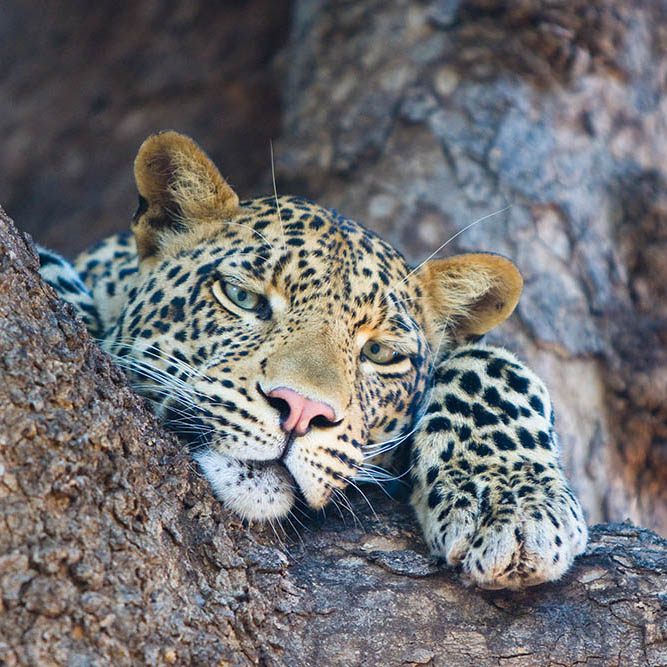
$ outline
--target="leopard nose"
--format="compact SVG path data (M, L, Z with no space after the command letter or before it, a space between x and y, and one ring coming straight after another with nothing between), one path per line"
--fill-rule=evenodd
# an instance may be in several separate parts
M297 436L304 435L310 428L314 420L321 417L324 421L323 426L333 425L335 421L335 411L331 406L325 403L309 399L296 391L285 387L278 387L267 394L269 398L283 400L287 405L286 415L281 424L283 430L288 433L294 432Z

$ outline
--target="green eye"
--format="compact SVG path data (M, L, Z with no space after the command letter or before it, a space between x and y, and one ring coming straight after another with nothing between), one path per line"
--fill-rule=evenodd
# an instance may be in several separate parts
M244 289L237 285L226 282L223 285L223 289L225 294L232 303L245 310L256 310L262 301L262 296L256 293Z
M229 301L237 307L249 312L253 312L255 316L262 320L269 320L272 316L272 312L268 299L261 294L251 291L236 283L225 280L223 277L218 277L213 283L211 288L213 294L220 304L234 314L234 309L229 308Z
M369 340L362 349L362 358L365 358L378 365L388 365L402 361L406 356L375 340Z

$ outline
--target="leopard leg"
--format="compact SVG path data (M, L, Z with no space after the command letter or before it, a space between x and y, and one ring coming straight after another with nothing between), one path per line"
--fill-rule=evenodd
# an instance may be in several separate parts
M464 579L484 588L522 588L557 579L570 567L575 556L585 551L587 530L579 502L570 489L561 467L550 398L541 380L506 350L482 345L469 345L455 350L437 369L431 396L413 438L412 457L414 485L411 500L431 551L452 566L460 567Z

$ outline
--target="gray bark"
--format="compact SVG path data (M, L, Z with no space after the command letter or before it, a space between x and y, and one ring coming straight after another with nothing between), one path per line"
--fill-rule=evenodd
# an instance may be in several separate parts
M284 137L276 147L279 191L310 195L370 224L418 262L473 219L513 206L457 237L446 250L493 250L515 258L527 279L518 314L493 337L510 345L547 379L555 399L568 469L592 522L625 517L667 531L665 334L667 269L665 179L665 54L663 2L593 2L543 3L485 0L418 2L296 2L286 66ZM359 497L350 500L363 528L351 517L334 515L285 535L241 525L218 504L176 440L162 431L71 312L39 278L33 248L2 213L0 225L0 665L227 664L644 665L667 665L667 542L652 532L616 522L593 528L589 549L563 581L516 594L462 587L455 574L429 559L409 509L370 490L376 517ZM275 73L263 57L241 60L242 78L229 66L218 68L217 44L253 28L275 26L278 2L191 15L183 2L132 6L107 21L104 2L92 14L86 4L89 29L59 22L60 8L49 10L46 33L39 11L13 4L0 18L0 54L11 75L3 78L3 167L18 220L60 248L79 249L95 235L125 227L130 213L130 162L141 138L168 125L190 132L208 148L234 184L239 184L235 157L248 155L248 144L225 143L220 135L276 126ZM63 68L58 68L63 33L90 36L72 41ZM202 53L198 68L184 67L181 53ZM268 162L263 138L250 163ZM121 89L122 96L100 99L98 93ZM252 165L242 165L249 195ZM134 69L123 61L136 48ZM247 53L263 40L247 38Z
M194 3L187 0L150 0L139 2L69 0L65 12L59 0L3 0L0 16L0 138L0 188L4 208L41 243L72 257L104 237L126 229L137 202L132 175L132 162L142 141L155 131L173 129L191 135L230 171L226 172L241 197L255 196L257 180L269 165L269 141L280 133L280 80L271 59L287 38L288 0Z

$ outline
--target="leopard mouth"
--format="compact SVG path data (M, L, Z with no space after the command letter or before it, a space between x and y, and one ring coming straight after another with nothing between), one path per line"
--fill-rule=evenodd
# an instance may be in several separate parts
M242 518L251 521L269 521L285 517L290 513L298 492L298 485L287 467L279 460L260 461L252 460L243 461L220 453L212 449L192 454L212 486L217 497L228 507Z
M308 507L314 510L321 509L329 500L334 486L342 487L341 482L316 479L312 469L304 464L303 443L309 440L312 449L319 434L310 432L298 438L296 432L283 433L281 438L276 438L276 450L266 458L253 458L253 453L247 458L238 458L232 454L218 450L206 434L210 429L198 416L189 416L187 408L177 411L167 404L168 419L165 423L187 443L191 454L210 483L217 498L243 519L260 522L280 519L289 515L295 503L300 499L299 507Z

